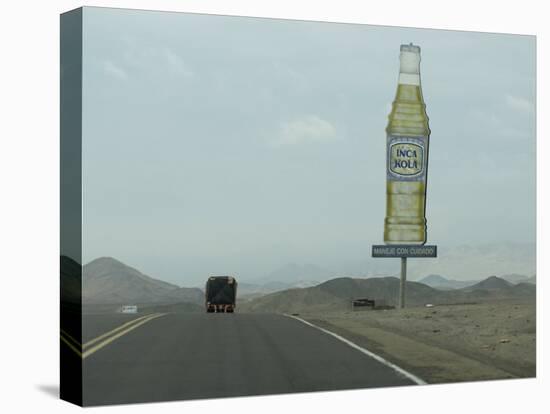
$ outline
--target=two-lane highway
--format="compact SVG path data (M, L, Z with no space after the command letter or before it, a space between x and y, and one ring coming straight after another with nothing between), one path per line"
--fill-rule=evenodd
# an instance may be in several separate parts
M415 384L411 379L332 336L297 320L282 315L268 314L166 314L148 320L144 324L121 335L83 360L83 405L93 405L269 394L351 389Z

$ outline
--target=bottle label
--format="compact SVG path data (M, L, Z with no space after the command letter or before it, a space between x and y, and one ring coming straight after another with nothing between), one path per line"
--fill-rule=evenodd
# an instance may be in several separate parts
M389 135L387 144L388 148L387 159L387 179L393 181L421 181L425 180L426 174L426 170L427 156L426 152L427 146L427 137L413 137L395 136Z

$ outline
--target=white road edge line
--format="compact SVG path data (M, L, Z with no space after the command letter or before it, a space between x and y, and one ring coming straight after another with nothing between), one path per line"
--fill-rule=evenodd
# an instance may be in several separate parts
M314 324L296 316L287 314L284 314L284 316L295 319L307 325L317 329L327 334L332 336L351 347L376 360L386 366L387 366L402 375L419 385L425 385L428 383L417 376L409 372L378 355L333 332L330 331Z

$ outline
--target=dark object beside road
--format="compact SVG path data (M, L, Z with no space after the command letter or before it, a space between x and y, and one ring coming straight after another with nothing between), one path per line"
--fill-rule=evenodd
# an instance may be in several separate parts
M206 294L206 311L209 313L233 313L236 306L237 281L234 277L228 276L212 276L207 281L205 290Z
M352 306L355 310L356 307L363 307L374 308L375 306L375 302L374 300L364 299L354 299L356 300L352 300Z
M385 300L382 299L378 300L363 298L365 299L355 299L351 301L352 305L352 310L368 310L366 309L379 310L394 309L395 307L387 304Z

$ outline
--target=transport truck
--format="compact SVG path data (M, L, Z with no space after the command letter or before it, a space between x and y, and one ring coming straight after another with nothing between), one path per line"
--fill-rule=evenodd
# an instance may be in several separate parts
M205 290L205 297L206 313L233 313L236 306L237 282L235 278L231 276L212 276L207 279Z

